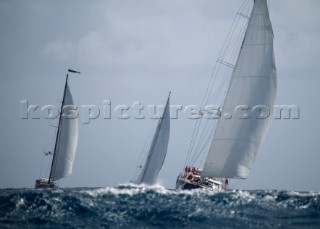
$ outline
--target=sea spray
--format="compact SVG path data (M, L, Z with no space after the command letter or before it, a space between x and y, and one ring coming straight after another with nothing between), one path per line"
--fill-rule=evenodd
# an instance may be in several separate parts
M211 192L202 190L182 191L168 190L158 185L150 187L141 185L123 184L118 187L94 188L71 188L47 190L31 189L0 189L0 227L60 228L65 227L81 227L96 228L100 227L115 228L246 228L250 227L259 228L278 228L283 227L306 228L317 228L320 224L320 192L300 192L268 190L269 191L259 190L254 191L234 190L223 192Z

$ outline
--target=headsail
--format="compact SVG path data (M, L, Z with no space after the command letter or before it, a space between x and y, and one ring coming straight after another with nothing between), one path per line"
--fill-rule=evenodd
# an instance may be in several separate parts
M250 107L250 110L257 105L262 105L268 107L271 115L276 95L276 70L273 43L273 33L266 0L255 0L254 5L236 65L233 71L230 84L222 110L222 114L228 113L234 116L230 119L226 119L222 116L218 123L210 149L205 162L203 176L227 178L246 178L249 174L251 168L255 160L259 148L266 134L271 117L260 119L252 115L250 118L244 119L235 116L234 112L237 106L244 105Z
M76 149L78 137L78 124L77 119L68 117L64 117L62 116L59 125L59 131L57 134L57 140L54 155L51 171L51 177L53 181L55 181L64 177L71 175L76 152ZM72 96L67 82L66 80L65 92L62 107L64 107L67 105L74 105Z
M148 154L145 164L136 182L139 184L144 183L150 185L156 184L157 177L160 171L165 159L167 152L170 130L170 93L163 113L163 114L158 123Z

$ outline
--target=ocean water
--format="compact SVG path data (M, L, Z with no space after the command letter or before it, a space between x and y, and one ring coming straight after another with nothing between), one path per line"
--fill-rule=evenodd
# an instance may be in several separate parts
M22 189L0 189L0 228L126 228L320 228L320 192L267 191L244 191L236 190L224 192L209 192L201 190L183 191L167 190L160 186L153 187L122 185L117 188L72 188L48 190Z

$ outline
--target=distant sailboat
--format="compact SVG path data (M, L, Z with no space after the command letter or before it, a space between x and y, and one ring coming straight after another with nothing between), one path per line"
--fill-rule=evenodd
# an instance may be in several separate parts
M161 169L165 159L167 152L170 130L170 92L165 107L165 108L161 117L158 122L158 123L147 157L143 166L141 165L139 166L141 170L140 174L138 178L135 182L137 184L142 184L153 185L156 183L158 175Z
M76 149L78 137L78 123L76 118L64 117L63 112L65 106L70 105L74 105L72 95L69 88L68 83L68 73L66 79L61 107L59 115L59 123L58 123L52 160L50 171L50 174L48 178L40 178L35 181L35 188L52 188L56 187L55 181L65 177L71 175L76 152ZM68 69L68 72L73 73L81 73L76 71Z
M220 117L213 135L213 139L206 158L203 169L195 169L194 167L186 166L184 171L177 177L177 189L186 189L203 188L213 190L225 190L229 183L228 178L244 179L247 178L252 167L260 147L266 135L271 117L270 115L266 118L258 118L254 117L246 118L241 118L233 117L230 119ZM237 60L235 65L228 65L233 68L231 79L221 112L232 114L238 105L245 105L252 108L258 105L262 105L268 108L271 115L276 96L276 68L274 55L273 38L273 31L269 16L268 8L266 0L255 0L251 14Z

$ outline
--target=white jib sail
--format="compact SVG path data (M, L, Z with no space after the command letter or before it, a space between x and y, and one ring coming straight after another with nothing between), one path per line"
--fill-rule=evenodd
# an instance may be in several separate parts
M77 118L62 117L60 125L60 135L58 132L58 137L55 155L54 158L52 179L55 181L64 177L71 175L74 161L75 157L78 138L78 125ZM68 84L67 83L66 88L64 102L63 106L70 105L74 105L73 100ZM64 112L67 116L69 115L66 108Z
M144 183L145 184L152 185L156 183L158 175L164 162L167 152L170 130L170 106L169 108L170 101L170 97L169 95L162 117L159 121L158 125L150 147L146 161L141 173L138 178L137 181L138 184Z
M254 5L237 62L234 69L229 87L222 110L222 114L219 120L210 149L207 156L204 167L204 176L226 178L247 178L254 162L260 146L266 134L271 117L275 100L277 83L276 78L276 70L273 43L273 32L269 16L268 8L266 0L255 0ZM250 112L254 107L261 105L269 109L270 113L269 117L259 118L258 109L254 112ZM248 111L239 109L235 112L236 108L242 105L249 107ZM222 115L227 113L233 115L231 119L227 119ZM239 117L245 112L251 116L243 119Z

